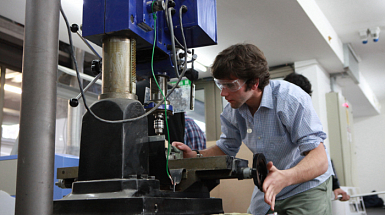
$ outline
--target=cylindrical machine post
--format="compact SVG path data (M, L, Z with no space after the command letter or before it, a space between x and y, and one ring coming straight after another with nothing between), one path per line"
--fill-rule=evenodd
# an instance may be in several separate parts
M150 79L150 92L151 90L150 97L150 101L157 103L163 100L163 95L166 96L167 94L167 80L168 80L167 76L160 75L156 75L156 82L153 77L151 78ZM154 125L155 133L158 134L163 134L164 128L164 110L160 109L154 112L155 121L154 119ZM169 101L167 101L163 104L168 105L169 105Z
M55 140L56 104L57 93L58 49L59 41L58 36L60 8L60 1L42 0L26 0L25 29L23 59L23 74L21 106L17 179L15 215L22 215L26 214L35 215L51 215L53 211L54 162Z
M122 98L137 99L136 92L136 40L127 38L117 37L107 37L103 42L103 63L102 94L99 95L99 99L112 98Z
M66 135L67 139L67 147L66 154L70 154L72 155L79 156L80 144L81 130L82 116L84 112L84 108L82 104L74 107L68 104L68 110L67 133ZM79 73L83 73L85 51L79 48L75 48L75 57L77 62L78 68ZM71 77L70 86L75 88L79 88L77 77ZM79 102L83 102L81 99Z
M165 96L167 95L167 78L168 77L164 76L157 75L156 78L158 83L158 86L152 77L150 80L150 86L151 92L150 97L150 101L156 102L160 101L164 99L162 93L160 92L162 91Z
M164 111L163 113L159 112L160 113L154 114L155 118L154 123L154 129L156 134L163 134L164 126Z
M4 90L5 80L6 70L5 66L2 66L0 65L1 74L0 79L1 77L0 92L0 126L1 126L3 122L3 116L4 98L4 94L5 94ZM2 132L2 128L0 127L0 156L1 154L1 144Z

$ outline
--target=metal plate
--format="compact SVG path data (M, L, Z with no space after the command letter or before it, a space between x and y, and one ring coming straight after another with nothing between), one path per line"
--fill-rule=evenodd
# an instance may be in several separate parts
M78 177L78 167L65 167L63 168L58 168L57 171L57 179L74 179Z
M186 169L203 170L220 170L227 169L231 170L232 157L228 156L217 156L215 157L211 157L193 158L189 158L173 160L169 160L169 168L172 169L177 169L182 168Z
M114 215L122 215L137 214L148 215L152 214L163 215L176 215L199 214L223 214L222 204L222 200L217 198L171 198L149 197L143 197L141 198L129 198L109 199L75 200L64 200L54 201L54 215L83 215L88 214L99 215L103 214Z

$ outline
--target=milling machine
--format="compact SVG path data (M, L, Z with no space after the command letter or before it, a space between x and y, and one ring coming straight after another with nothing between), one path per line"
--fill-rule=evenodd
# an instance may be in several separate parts
M103 47L102 68L102 92L99 96L99 100L92 105L83 117L79 167L58 169L58 176L61 180L61 187L72 187L72 193L60 200L54 201L54 215L71 214L212 214L223 213L222 200L218 198L210 198L210 191L219 184L219 179L234 178L253 178L256 185L261 186L266 175L266 162L263 155L255 155L252 169L248 167L248 161L228 156L211 157L169 160L169 156L165 154L164 119L174 111L168 100L167 83L170 78L178 77L177 85L186 72L188 49L217 44L216 15L216 0L191 0L167 1L157 0L152 1L140 0L84 0L82 33L85 38ZM136 99L136 75L149 78L151 87L150 102L144 106ZM148 136L147 116L152 113L155 117L154 129L158 135ZM181 153L173 147L174 158Z

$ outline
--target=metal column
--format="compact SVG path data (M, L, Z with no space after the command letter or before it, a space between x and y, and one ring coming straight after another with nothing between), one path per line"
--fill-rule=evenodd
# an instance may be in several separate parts
M58 37L60 1L44 0L26 0L25 29L24 47L23 58L23 70L22 97L20 121L19 145L15 215L21 215L25 214L34 215L49 215L53 213L53 197L55 134L56 104L56 88L58 60Z
M4 90L5 80L6 70L5 66L1 66L0 64L1 73L1 77L0 75L1 80L0 91L0 157L1 155L1 148L2 130L3 116L4 98L4 94L5 94Z
M137 99L136 92L136 40L122 37L106 37L103 42L103 64L102 92L99 96L99 99L112 98L120 98Z

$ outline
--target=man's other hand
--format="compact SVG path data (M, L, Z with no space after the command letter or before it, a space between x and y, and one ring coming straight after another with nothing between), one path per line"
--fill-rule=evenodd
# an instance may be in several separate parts
M350 198L350 196L344 191L340 188L336 189L333 191L334 193L336 201L338 199L341 201L348 201ZM340 198L337 196L342 195L342 197Z
M183 151L183 157L186 158L192 158L197 157L197 153L194 151L192 151L190 147L181 142L173 142L172 145L182 151Z

